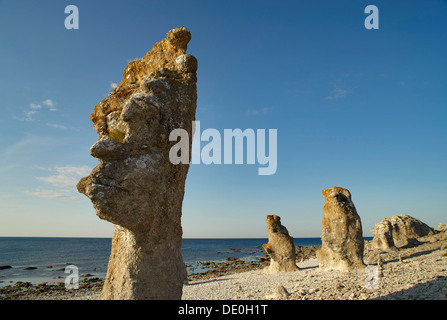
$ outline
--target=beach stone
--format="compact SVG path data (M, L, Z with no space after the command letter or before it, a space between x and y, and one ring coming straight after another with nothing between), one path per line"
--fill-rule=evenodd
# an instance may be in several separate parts
M296 256L295 247L293 241L293 237L290 236L286 227L281 224L280 217L276 215L267 215L268 243L263 245L263 247L270 257L270 265L265 268L265 272L274 273L286 271L294 271L299 270L296 264Z
M383 220L375 225L371 230L374 237L372 241L373 245L378 249L385 250L392 248L407 246L413 246L418 245L421 243L416 239L421 237L434 234L434 229L417 219L408 215L402 214L404 215L396 215L389 218L383 218Z
M322 248L316 252L320 270L332 270L349 271L365 267L363 260L364 242L363 237L361 220L351 199L351 195L349 190L338 187L322 190L326 202L323 208L324 213L322 223L322 231L321 236L322 244Z
M167 38L157 43L143 58L130 62L125 69L121 84L95 107L90 117L99 139L91 148L90 153L101 162L89 175L78 182L77 189L91 200L98 217L114 224L115 228L107 273L100 299L180 299L186 272L181 253L182 234L181 219L185 183L190 163L174 165L169 160L170 148L178 142L168 140L173 129L184 129L189 135L189 149L192 141L192 123L195 119L197 96L196 81L197 59L185 52L192 35L184 26L167 32Z
M278 285L277 287L268 294L266 295L266 299L277 300L285 300L289 298L290 294L283 285Z

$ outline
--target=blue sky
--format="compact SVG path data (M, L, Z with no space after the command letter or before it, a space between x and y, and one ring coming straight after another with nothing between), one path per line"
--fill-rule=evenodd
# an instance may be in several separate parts
M1 125L0 155L0 236L77 236L112 237L114 227L96 217L91 202L75 190L76 181L98 164L89 154L89 148L98 139L89 118L94 106L111 92L111 84L121 82L123 70L129 61L142 56L171 29L185 25L193 35L187 51L199 60L197 117L203 129L278 129L278 169L273 176L258 176L257 165L191 165L187 180L182 219L185 237L267 237L265 215L278 214L293 237L320 236L324 201L321 190L334 186L349 188L362 221L365 236L369 236L371 227L385 217L397 214L409 214L435 227L447 217L444 201L447 190L447 89L447 3L443 1L328 1L38 1L0 1L0 91ZM79 7L79 30L68 30L64 28L65 8L69 3ZM379 30L366 30L364 7L372 3L379 8Z

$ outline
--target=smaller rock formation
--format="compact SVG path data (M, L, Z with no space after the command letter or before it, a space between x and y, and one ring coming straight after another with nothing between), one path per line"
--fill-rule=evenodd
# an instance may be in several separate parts
M384 250L419 244L417 238L433 234L435 230L419 220L408 215L396 215L389 218L384 218L381 222L376 224L371 230L374 237L372 241L373 244L377 249Z
M447 231L447 226L443 223L439 223L438 226L438 231L442 232Z
M373 240L373 246L378 249L382 250L386 250L395 249L395 244L393 238L393 226L391 222L385 219L380 223L376 224L375 227L370 231L372 232L374 237Z
M294 271L299 270L295 263L296 258L295 247L293 242L293 238L289 235L288 230L281 224L280 217L276 215L267 215L267 219L268 239L269 239L268 243L263 245L263 247L270 257L270 266L264 269L267 272L274 273L286 271Z
M322 248L316 252L320 269L325 270L329 270L334 269L344 271L349 271L365 267L363 260L364 242L362 232L362 227L360 218L352 201L350 192L346 189L338 187L335 187L321 191L327 202L323 208L324 213L322 223L322 232L321 236L322 242Z
M317 252L320 248L321 250L321 245L315 245L311 246L295 246L296 260L297 262L301 262L309 259L316 258L316 250Z

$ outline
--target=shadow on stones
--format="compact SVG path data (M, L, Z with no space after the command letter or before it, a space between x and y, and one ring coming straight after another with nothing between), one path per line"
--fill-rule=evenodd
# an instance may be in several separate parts
M408 243L405 245L398 248L401 249L407 249L416 247L426 243L427 242L422 242L418 240L415 238L408 238L407 241Z
M405 264L405 260L408 259L417 257L430 254L435 251L440 250L436 248L437 249L428 250L417 252L407 256L402 256L403 261ZM396 259L388 260L383 263L386 264L395 262L398 262L399 260L397 257Z
M445 291L441 290L447 286L447 276L438 276L438 278L428 282L424 283L416 284L411 288L405 289L386 295L382 296L372 299L373 300L431 300L447 300L447 295Z
M222 281L226 281L232 279L230 278L226 279L214 279L205 281L195 282L197 283L192 283L186 284L189 286L201 285L202 284L215 282Z
M317 266L309 266L307 267L299 267L300 270L307 270L316 269L319 267Z

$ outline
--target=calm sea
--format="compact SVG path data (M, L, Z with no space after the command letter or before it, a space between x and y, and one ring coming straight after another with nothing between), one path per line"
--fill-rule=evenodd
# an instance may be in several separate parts
M111 246L111 238L60 238L20 237L0 237L0 266L10 265L11 269L0 269L0 287L20 281L28 281L34 283L46 282L50 283L63 282L67 275L64 271L65 266L73 264L78 267L79 275L91 274L97 277L105 277ZM194 266L197 261L223 261L228 257L235 257L247 260L264 255L262 248L262 244L267 243L268 239L259 238L253 239L183 239L182 254L186 266ZM304 246L321 245L321 238L294 238L295 245ZM194 272L200 271L197 267ZM188 268L189 272L193 270Z

